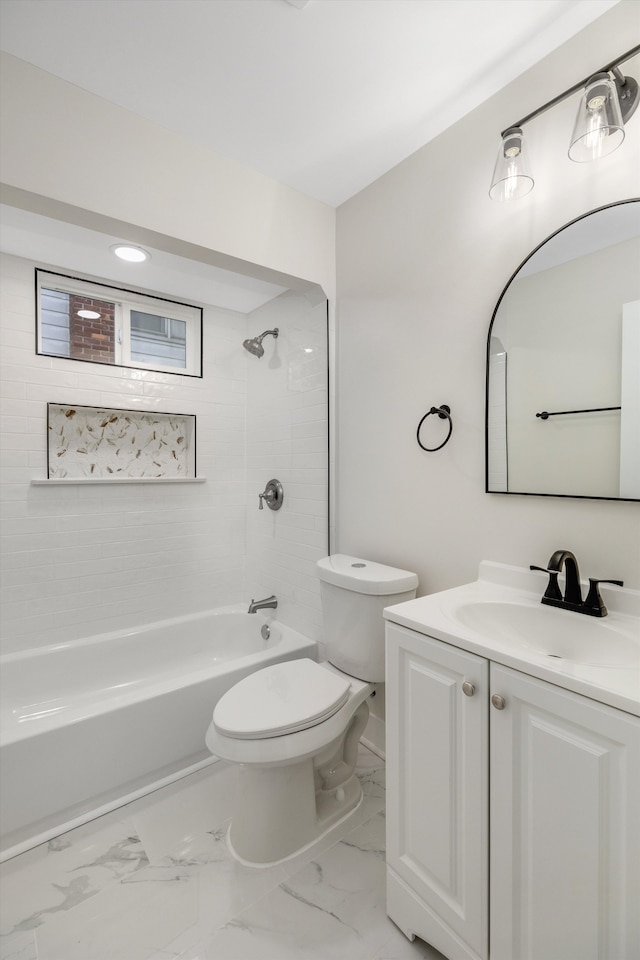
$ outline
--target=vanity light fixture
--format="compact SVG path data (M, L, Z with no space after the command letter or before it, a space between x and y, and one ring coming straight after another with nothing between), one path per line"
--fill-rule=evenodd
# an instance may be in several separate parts
M526 165L526 154L523 149L523 130L519 127L513 127L504 131L494 170L490 192L490 197L495 200L510 200L524 196L531 191L534 185L534 180L530 175Z
M623 142L625 134L624 126L636 110L640 97L638 84L634 78L623 75L618 66L640 52L639 44L588 78L574 85L503 131L501 144L495 166L489 194L492 199L501 201L515 199L526 195L533 187L534 182L526 166L526 153L523 147L522 126L579 91L583 92L568 152L570 159L579 162L597 160L613 152Z
M139 263L150 259L150 254L145 250L138 246L126 244L115 244L110 248L116 256L125 261L133 263Z
M572 135L568 154L571 159L577 162L588 162L610 154L623 142L625 134L623 117L616 82L608 73L600 73L590 79L582 96ZM632 78L623 78L625 84L633 82ZM634 104L637 103L637 83L636 86L636 98Z

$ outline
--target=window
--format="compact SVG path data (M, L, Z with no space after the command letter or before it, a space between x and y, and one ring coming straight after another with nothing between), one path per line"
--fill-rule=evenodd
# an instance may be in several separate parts
M36 269L37 302L37 352L41 354L91 362L201 376L202 309L197 307L119 288Z

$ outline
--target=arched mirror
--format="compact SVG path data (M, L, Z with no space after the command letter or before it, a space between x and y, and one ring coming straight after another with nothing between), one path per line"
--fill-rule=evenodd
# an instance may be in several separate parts
M563 227L536 248L510 279L497 303L489 330L487 349L486 428L486 492L633 500L640 500L640 200L635 199L598 208Z

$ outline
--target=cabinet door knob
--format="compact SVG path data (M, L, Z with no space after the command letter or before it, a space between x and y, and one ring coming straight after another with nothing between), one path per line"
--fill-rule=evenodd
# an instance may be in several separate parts
M462 685L462 690L465 695L469 697L473 696L475 692L475 685L469 681L465 681Z
M499 710L503 710L505 708L506 702L504 698L498 694L494 694L491 698L491 702L494 707Z

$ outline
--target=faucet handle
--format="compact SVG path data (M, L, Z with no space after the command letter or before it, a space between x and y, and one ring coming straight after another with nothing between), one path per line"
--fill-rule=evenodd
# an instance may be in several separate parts
M264 502L266 502L268 507L272 510L279 510L282 506L284 495L283 488L281 482L276 479L271 479L267 483L263 492L258 494L259 500L259 510L263 509Z
M603 601L599 591L599 584L602 583L623 586L624 582L620 580L589 578L589 590L584 605L588 614L593 616L602 617L607 616L608 611Z
M559 570L545 568L535 565L530 565L530 570L540 571L549 574L549 581L543 596L544 598L562 601L562 596L558 582Z

